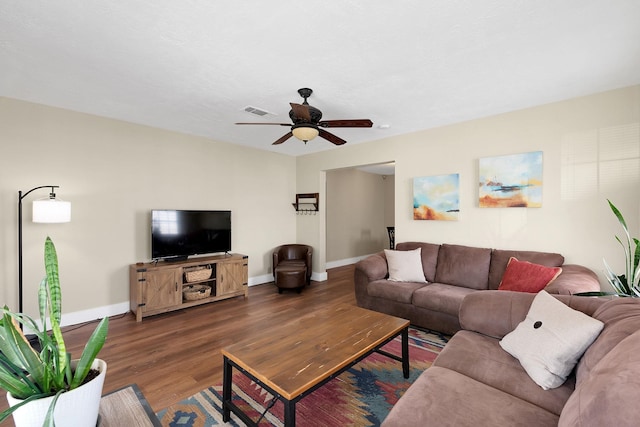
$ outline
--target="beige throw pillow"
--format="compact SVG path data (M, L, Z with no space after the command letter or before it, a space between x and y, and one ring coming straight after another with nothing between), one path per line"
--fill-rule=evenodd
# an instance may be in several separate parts
M600 321L569 307L546 292L542 289L535 297L525 319L510 333L505 336L500 342L501 347L510 354L518 359L529 376L540 386L546 390L558 387L564 383L582 355L597 337L605 325Z
M421 258L421 247L413 250L404 251L388 250L384 250L388 265L389 275L389 281L410 282L415 282L426 283Z

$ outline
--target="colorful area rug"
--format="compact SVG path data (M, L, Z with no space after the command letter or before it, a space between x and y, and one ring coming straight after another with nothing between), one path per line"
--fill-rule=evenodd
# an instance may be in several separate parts
M429 368L447 341L448 337L437 333L409 328L410 379L403 378L401 363L377 353L371 355L301 400L296 404L296 425L301 426L379 426L395 403L423 371ZM222 385L217 384L161 411L157 414L163 426L178 427L199 427L225 425L232 426L244 426L245 424L233 415L229 424L222 421L221 405ZM283 426L284 406L279 400L265 414L265 409L271 404L273 397L256 384L240 373L235 373L233 381L234 402L256 422L264 412L259 426ZM384 350L401 355L401 342L399 337L385 346Z

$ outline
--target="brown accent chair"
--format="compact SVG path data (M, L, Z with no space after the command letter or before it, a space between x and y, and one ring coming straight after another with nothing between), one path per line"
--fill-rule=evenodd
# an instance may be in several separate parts
M275 284L278 288L279 293L282 293L283 289L295 289L299 294L304 287L310 284L312 265L312 260L313 250L311 246L300 244L285 244L274 249L273 254L273 272Z

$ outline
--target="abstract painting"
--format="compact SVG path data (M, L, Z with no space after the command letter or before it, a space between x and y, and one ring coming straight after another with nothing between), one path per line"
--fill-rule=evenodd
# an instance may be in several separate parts
M413 187L413 204L414 220L445 220L454 221L458 220L459 208L459 174L450 174L448 175L442 175L414 178Z
M482 158L479 162L479 206L491 208L514 207L542 207L542 151L519 154Z

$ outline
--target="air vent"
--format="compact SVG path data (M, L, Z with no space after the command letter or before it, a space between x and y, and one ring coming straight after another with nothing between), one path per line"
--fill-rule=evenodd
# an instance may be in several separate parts
M263 117L271 115L275 115L276 114L270 112L263 109L251 106L248 106L243 109L244 111L257 116Z

